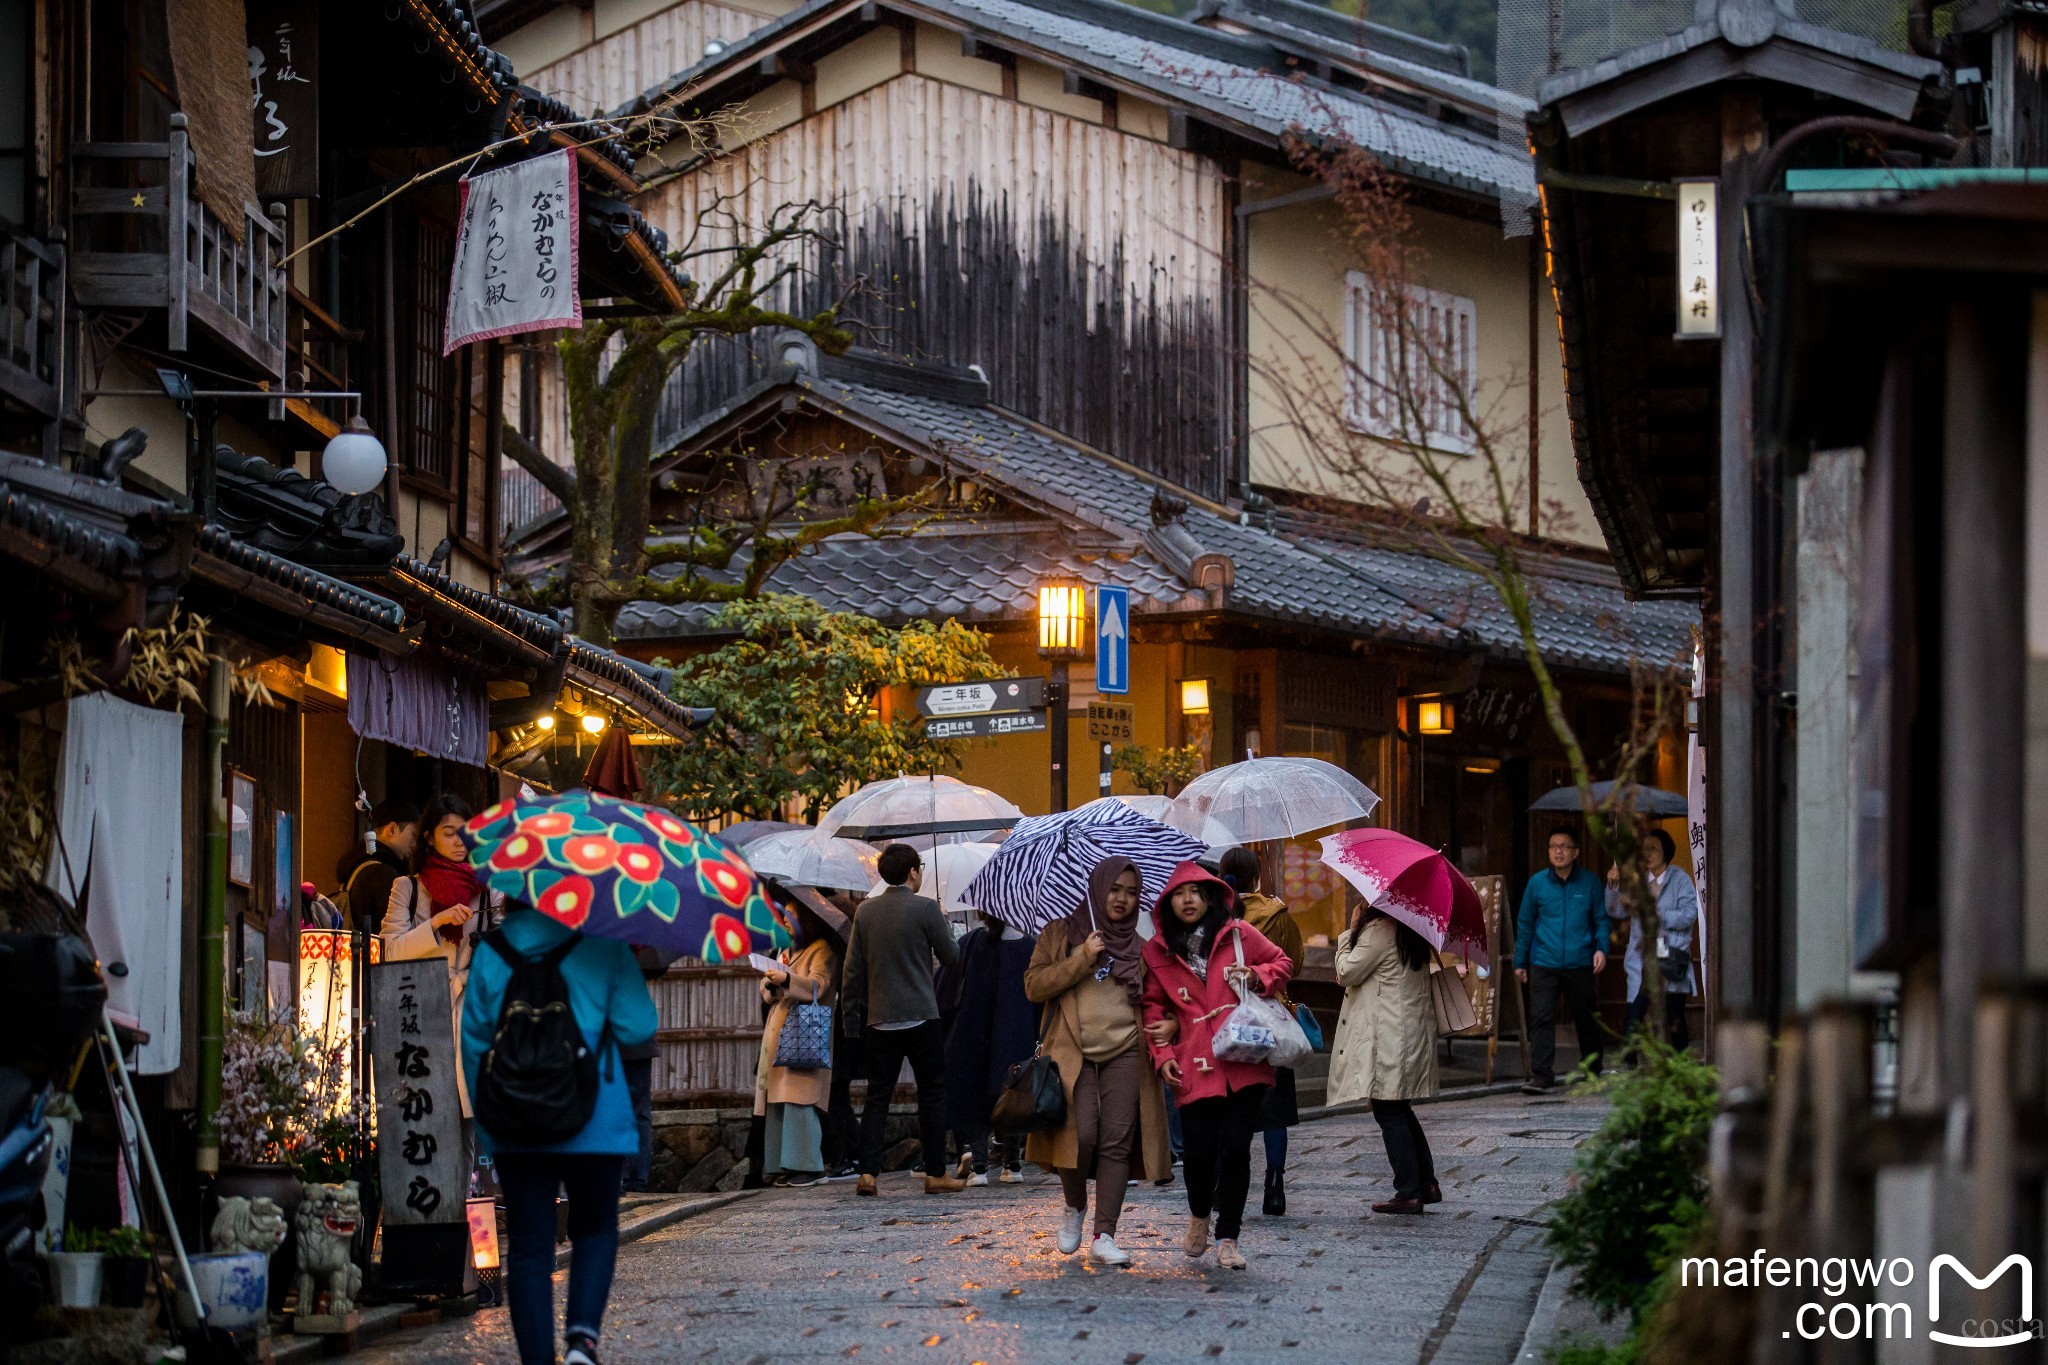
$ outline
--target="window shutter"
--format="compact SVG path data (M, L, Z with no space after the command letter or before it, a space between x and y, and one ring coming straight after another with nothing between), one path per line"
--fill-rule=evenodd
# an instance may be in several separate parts
M1475 434L1464 409L1476 386L1476 306L1471 299L1429 289L1411 288L1396 306L1361 271L1347 273L1344 327L1347 421L1356 430L1390 439L1420 440L1433 450L1467 454L1474 448ZM1407 420L1420 425L1420 430L1403 432L1405 400ZM1406 327L1392 309L1398 305L1405 311Z

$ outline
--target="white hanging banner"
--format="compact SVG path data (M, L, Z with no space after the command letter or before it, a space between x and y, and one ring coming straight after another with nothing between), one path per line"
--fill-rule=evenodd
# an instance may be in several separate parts
M461 180L461 221L451 274L444 354L468 343L517 333L581 326L582 316L579 288L579 194L574 151L566 150L539 156Z

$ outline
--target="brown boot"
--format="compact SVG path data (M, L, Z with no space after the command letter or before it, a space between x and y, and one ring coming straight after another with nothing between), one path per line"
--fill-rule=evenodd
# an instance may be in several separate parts
M878 1192L877 1181L875 1175L863 1173L859 1177L854 1191L857 1196L876 1196Z
M1443 1197L1440 1186L1437 1182L1433 1181L1427 1185L1421 1198L1424 1205L1433 1205L1443 1202Z
M1398 1197L1390 1201L1376 1203L1371 1206L1374 1212L1383 1214L1404 1215L1421 1215L1425 1209L1424 1201L1420 1198L1406 1198Z
M967 1187L967 1182L959 1177L948 1175L926 1175L923 1190L928 1194L954 1193L963 1190Z

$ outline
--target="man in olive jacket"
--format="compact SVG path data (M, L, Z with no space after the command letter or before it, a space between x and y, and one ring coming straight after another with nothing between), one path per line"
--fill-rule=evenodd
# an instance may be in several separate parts
M1607 934L1604 888L1599 877L1578 863L1579 847L1576 836L1566 829L1551 833L1548 844L1549 868L1531 877L1520 903L1515 942L1516 976L1529 990L1532 1077L1523 1090L1538 1094L1555 1084L1555 1024L1560 995L1572 1013L1583 1064L1595 1076L1602 1070L1603 1032L1595 1006L1595 977L1605 967Z
M945 1054L935 988L933 960L949 968L958 962L958 950L943 909L936 901L916 894L921 882L921 855L907 844L893 844L882 850L877 867L887 889L863 903L854 919L842 979L842 1008L862 1015L861 1031L866 1042L868 1088L862 1123L858 1196L876 1195L891 1095L906 1058L916 1081L926 1193L946 1193L966 1188L964 1180L946 1174Z

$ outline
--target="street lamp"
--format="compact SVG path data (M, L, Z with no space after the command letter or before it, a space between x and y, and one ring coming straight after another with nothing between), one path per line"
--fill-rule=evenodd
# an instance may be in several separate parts
M1425 736L1441 736L1453 733L1455 720L1454 702L1441 697L1416 699L1417 730Z
M339 492L352 496L371 492L383 482L388 466L388 457L385 448L359 413L330 440L322 454L321 477Z
M1205 678L1182 679L1180 684L1181 698L1181 710L1184 715L1197 715L1208 714L1211 710L1209 680Z
M1052 665L1046 693L1050 747L1050 810L1055 813L1067 810L1068 704L1069 662L1083 654L1087 639L1087 590L1077 579L1059 578L1041 583L1038 595L1038 654Z

